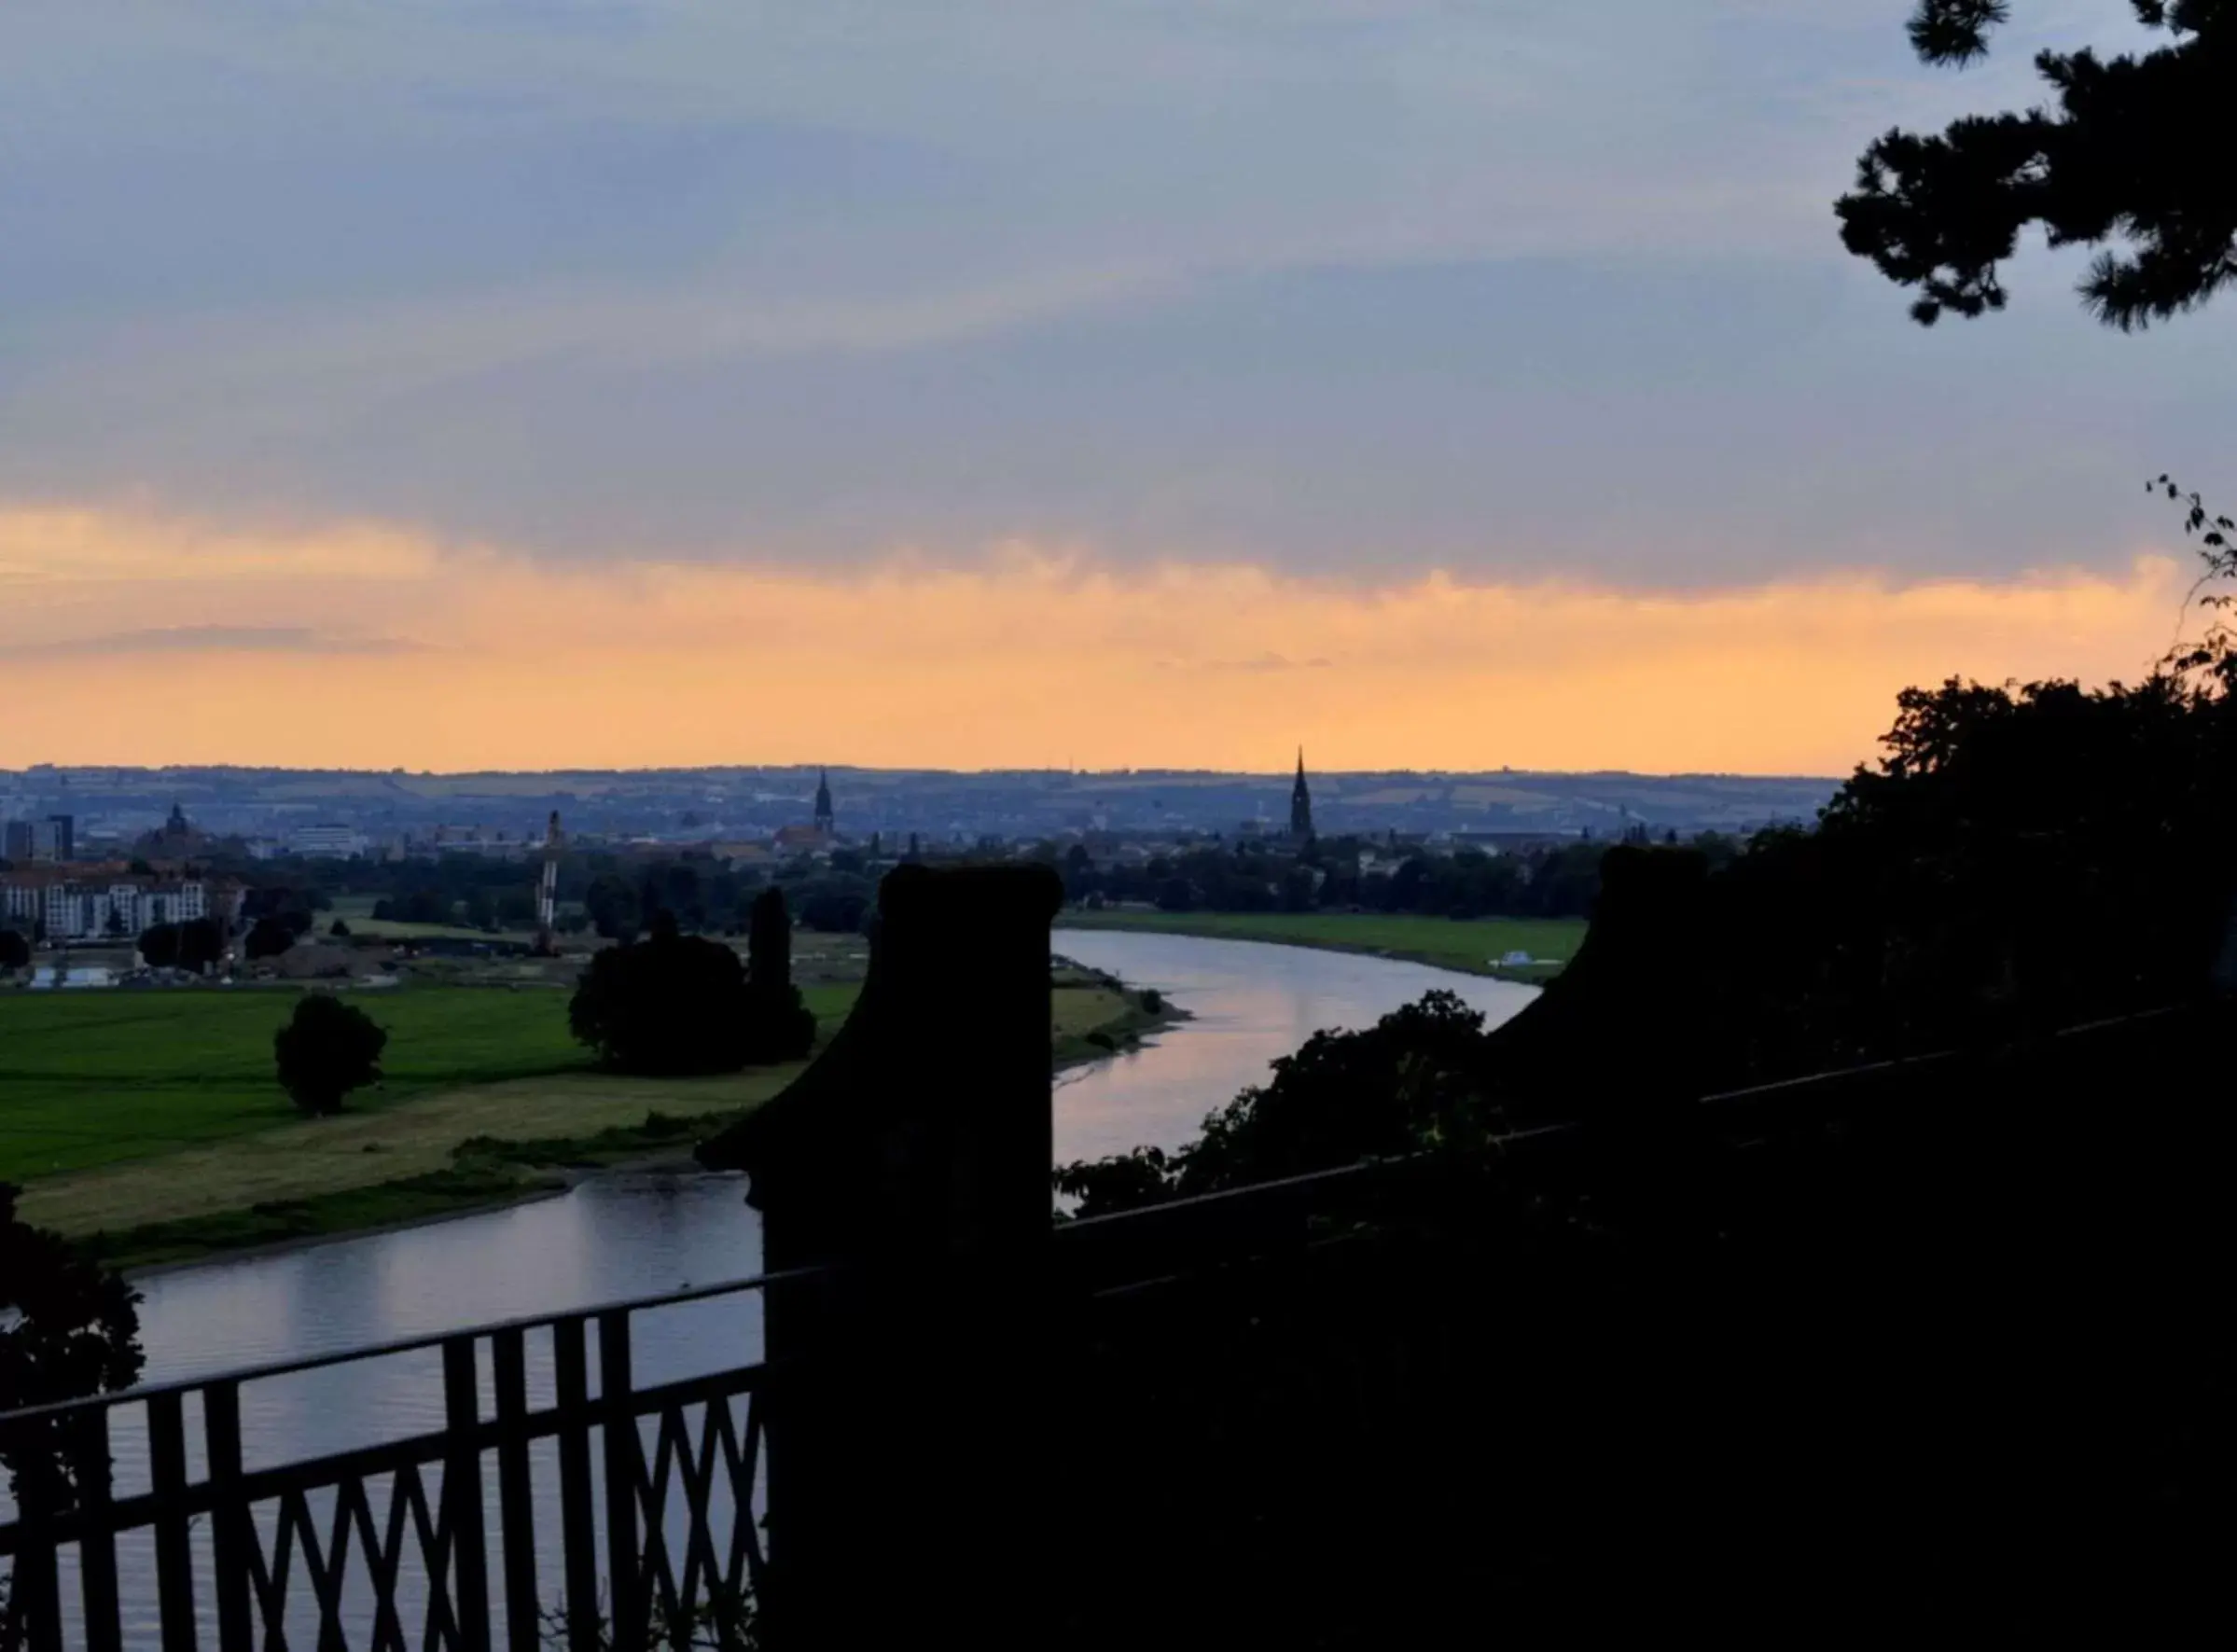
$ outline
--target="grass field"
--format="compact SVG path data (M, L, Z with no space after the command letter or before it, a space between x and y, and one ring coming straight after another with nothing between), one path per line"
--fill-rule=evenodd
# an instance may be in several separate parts
M1413 960L1453 970L1526 981L1549 979L1573 955L1587 928L1584 919L1451 919L1417 915L1332 912L1248 914L1210 912L1173 913L1132 909L1093 912L1069 909L1058 917L1059 926L1145 930L1362 951ZM1526 967L1503 966L1495 961L1513 951L1527 951L1535 963Z
M293 1010L294 990L237 988L160 992L0 993L0 1179L19 1181L161 1153L268 1128L293 1113L273 1075L272 1035ZM566 1030L566 995L558 992L462 988L356 993L347 995L389 1031L382 1086L356 1104L376 1110L429 1091L583 1068L589 1058Z
M273 1080L271 1035L292 1010L292 990L0 994L0 1179L25 1183L25 1219L82 1240L104 1235L95 1248L115 1261L145 1263L381 1225L514 1199L551 1180L549 1168L680 1152L708 1128L770 1098L799 1074L800 1063L702 1079L643 1079L599 1071L565 1031L565 993L483 987L410 987L350 995L390 1032L384 1083L330 1119L299 1118ZM1160 1021L1113 982L1067 970L1052 993L1051 1034L1059 1062L1096 1059ZM803 989L826 1039L844 1022L860 988L851 980Z

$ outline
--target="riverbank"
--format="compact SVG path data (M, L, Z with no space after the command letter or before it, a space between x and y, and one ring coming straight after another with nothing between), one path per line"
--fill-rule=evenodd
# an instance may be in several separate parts
M1136 931L1283 944L1399 959L1494 979L1538 986L1560 973L1580 943L1587 926L1585 919L1452 919L1422 915L1341 912L1270 913L1171 912L1136 909L1091 910L1068 907L1058 918L1059 928ZM1529 964L1504 962L1516 951L1528 954Z
M546 1196L587 1171L688 1160L690 1145L781 1091L807 1064L797 1062L706 1078L648 1079L601 1072L570 1048L563 1067L452 1087L389 1086L331 1118L295 1117L271 1077L269 1031L281 1008L245 1014L215 993L107 998L109 1017L88 1014L96 1000L77 999L63 1020L78 1039L105 1030L110 1071L88 1074L77 1062L45 1089L10 1084L0 1122L21 1147L64 1107L82 1168L25 1178L25 1219L63 1233L108 1264L141 1269L408 1225ZM1178 1018L1179 1010L1099 972L1064 966L1051 979L1051 1061L1060 1068L1106 1059ZM471 994L491 1020L490 1039L519 1041L514 995L472 989L413 989L383 1001L378 1018L389 1023L394 1006ZM859 989L853 983L807 989L826 1038L842 1023ZM199 1076L180 1045L197 1003L224 1009L203 1020ZM455 1020L456 1005L393 1019L421 1031ZM564 997L549 993L535 1006L563 1026ZM421 1072L451 1057L420 1051ZM167 1107L167 1134L147 1128Z

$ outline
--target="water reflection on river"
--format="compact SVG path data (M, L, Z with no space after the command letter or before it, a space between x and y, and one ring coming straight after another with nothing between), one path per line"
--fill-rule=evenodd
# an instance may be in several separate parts
M511 1316L549 1312L753 1273L760 1264L759 1227L738 1177L625 1175L591 1179L565 1196L493 1213L267 1256L180 1269L144 1280L143 1327L151 1381L375 1343ZM1500 1021L1531 999L1533 989L1371 957L1239 942L1136 933L1059 931L1060 952L1164 993L1194 1017L1140 1051L1063 1076L1054 1108L1059 1159L1119 1151L1142 1143L1173 1145L1191 1135L1203 1116L1322 1026L1363 1024L1435 987L1451 988ZM758 1319L732 1301L647 1317L638 1355L640 1380L660 1381L745 1362L758 1352ZM246 1422L260 1453L280 1457L317 1446L339 1401L352 1414L438 1406L439 1389L420 1381L383 1382L368 1370L368 1391L342 1395L304 1381L299 1400ZM387 1416L388 1424L437 1422L433 1413Z

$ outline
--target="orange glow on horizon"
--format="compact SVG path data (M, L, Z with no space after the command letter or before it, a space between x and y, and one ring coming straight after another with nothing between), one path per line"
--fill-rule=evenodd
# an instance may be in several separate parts
M2137 677L2167 645L2185 582L2172 557L2140 554L2124 576L2055 572L2002 583L1952 580L1898 585L1856 573L1688 594L1429 576L1365 590L1232 563L1118 568L1083 554L1005 545L963 570L897 561L845 574L732 565L546 563L372 526L303 534L228 534L111 512L0 510L0 765L220 763L408 770L612 768L827 761L883 767L1276 769L1300 739L1319 769L1529 769L1839 774L1870 755L1900 687L1950 675Z

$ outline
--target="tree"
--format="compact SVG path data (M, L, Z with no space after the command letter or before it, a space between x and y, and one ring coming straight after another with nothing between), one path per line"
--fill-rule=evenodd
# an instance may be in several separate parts
M128 925L121 909L112 906L104 925L106 937L111 939L120 939L128 934Z
M296 936L286 924L275 917L266 916L256 920L243 942L243 955L252 960L276 956L285 951L293 945Z
M636 895L627 881L612 873L601 873L591 879L585 893L584 903L595 933L604 938L614 938L639 922L639 908Z
M274 1050L279 1082L296 1104L307 1114L323 1115L338 1112L349 1092L382 1078L380 1060L389 1034L360 1009L322 992L301 996L288 1023L274 1034Z
M608 1067L633 1074L666 1076L734 1072L745 1065L753 1051L745 967L732 949L710 938L679 935L670 915L660 914L645 940L610 946L594 954L571 1002L568 1021L575 1038L595 1049Z
M177 967L181 943L180 925L173 923L150 925L138 938L137 949L144 964L149 968L167 969Z
M0 972L28 967L32 961L32 951L30 944L20 931L10 928L0 928Z
M225 938L223 928L216 919L205 916L188 921L179 926L177 967L201 972L216 965L224 955Z
M817 1021L792 979L790 963L792 926L783 890L772 887L762 892L753 903L748 937L747 985L748 1060L757 1062L773 1062L803 1059L813 1046Z
M345 921L337 917L329 925L328 934L331 938L344 939L349 938L353 932Z
M138 1296L122 1278L84 1258L59 1235L31 1227L17 1216L18 1187L0 1182L0 1411L59 1403L129 1387L138 1379L144 1363L139 1342ZM18 1506L62 1513L71 1507L76 1490L59 1434L20 1426L0 1442L0 1463ZM7 1589L0 1585L0 1645L19 1645L23 1627L10 1614Z
M2052 244L2104 246L2079 286L2086 305L2100 320L2127 331L2194 308L2237 278L2237 166L2230 165L2230 89L2237 84L2237 0L2129 0L2140 23L2170 35L2170 45L2104 60L2090 50L2038 55L2036 69L2056 94L2056 108L1963 118L1934 137L1892 130L1870 146L1859 160L1855 190L1836 203L1844 244L1897 284L1920 289L1911 315L1929 326L1947 310L1970 318L2007 303L1997 267L2014 254L2021 230L2039 223ZM1909 25L1913 47L1928 64L1965 65L1986 54L1990 33L2008 17L2008 0L1920 0Z
M1079 1201L1074 1215L1089 1216L1385 1157L1481 1142L1498 1123L1482 1084L1483 1014L1440 990L1385 1016L1369 1030L1316 1032L1296 1053L1277 1061L1269 1084L1247 1089L1205 1120L1201 1135L1172 1156L1148 1147L1122 1156L1065 1165L1053 1176L1057 1192Z

